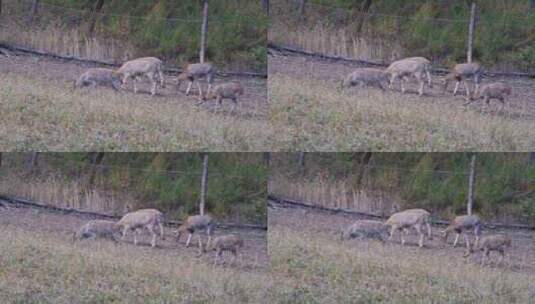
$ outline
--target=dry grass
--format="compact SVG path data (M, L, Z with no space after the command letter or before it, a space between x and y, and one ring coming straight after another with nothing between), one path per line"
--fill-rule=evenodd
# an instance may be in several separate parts
M71 91L72 80L48 80L28 74L14 73L5 73L0 76L2 84L0 91L0 111L2 115L0 126L0 150L7 151L22 150L45 151L152 151L200 151L204 150L219 151L249 151L266 150L270 145L271 128L266 120L253 113L246 113L242 115L215 114L202 107L196 107L193 102L177 102L177 97L171 96L152 98L146 94L134 94L130 92L115 93L111 90L103 89L93 91L83 90Z
M333 235L306 231L297 232L287 228L270 226L269 237L270 257L272 261L272 270L294 280L295 288L293 296L293 303L374 303L378 302L393 303L527 303L535 300L534 276L519 273L505 267L482 267L458 257L456 258L423 254L416 248L401 248L393 244L384 245L373 242L362 243L357 246L353 243L340 243Z
M284 176L283 174L271 173L268 188L270 194L279 197L312 203L317 206L336 209L342 208L375 214L390 214L394 203L395 194L383 192L378 190L376 191L369 189L359 189L354 180L347 180L341 179L335 180L325 177L320 174L310 179L297 178Z
M72 245L68 240L68 236L61 236L34 231L30 233L12 226L1 227L4 233L0 241L0 292L3 303L261 303L266 302L268 290L273 281L264 272L250 272L228 265L214 268L212 263L203 262L194 257L182 256L178 253L154 254L154 249L139 247L123 244L116 245L112 242L106 241L83 242Z
M270 104L270 118L278 138L279 146L287 150L322 151L352 151L357 150L390 151L527 151L535 149L535 139L531 131L535 128L535 122L527 120L516 120L503 115L483 113L464 107L460 104L444 104L438 98L426 96L420 103L420 99L412 94L401 95L397 92L382 92L371 89L338 91L336 83L301 77L292 77L270 72L269 88Z
M33 201L47 204L48 205L63 208L72 208L80 210L90 210L115 215L121 215L125 213L128 206L143 206L143 202L128 191L114 192L94 187L89 187L85 178L69 179L62 176L51 174L49 176L37 178L21 172L15 172L7 170L0 170L1 174L0 181L0 193L9 196L24 198Z

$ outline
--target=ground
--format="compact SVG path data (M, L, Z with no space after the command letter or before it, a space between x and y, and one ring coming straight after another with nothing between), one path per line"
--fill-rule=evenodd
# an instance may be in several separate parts
M156 248L150 248L150 237L145 235L136 247L130 237L117 244L108 240L84 240L72 244L72 234L91 217L53 212L40 209L21 207L6 204L8 208L0 206L0 229L3 233L0 239L0 297L3 303L158 303L268 303L266 293L273 281L268 274L266 231L239 229L228 230L216 229L215 236L230 233L239 234L244 240L244 249L235 264L231 264L231 254L224 254L224 264L213 266L215 252L210 252L198 257L197 244L185 249L185 237L178 244L173 236L173 229L165 227L165 241L158 240Z
M482 83L505 81L513 87L513 93L504 109L500 109L500 102L494 99L488 107L481 101L465 106L464 84L456 97L452 94L454 83L450 83L448 90L445 94L438 75L432 75L434 85L432 89L427 88L423 97L417 96L417 83L413 80L408 83L408 93L402 95L397 82L394 90L383 92L375 88L355 88L340 90L341 80L354 69L363 65L272 50L268 58L269 74L270 118L278 134L286 134L279 138L282 146L290 145L294 150L321 151L375 150L380 151L451 151L468 150L489 151L504 150L529 151L535 148L535 136L526 130L535 128L535 80L527 78L484 77Z
M213 113L214 101L197 106L197 87L193 87L191 96L185 96L186 82L177 90L176 75L166 75L166 89L158 89L158 96L150 96L150 83L146 80L139 85L141 91L134 95L131 83L125 91L116 92L111 89L102 87L92 90L87 88L75 90L73 84L76 78L88 68L95 65L38 56L29 56L21 53L8 57L0 55L0 78L3 84L0 90L0 108L3 118L0 127L0 149L5 150L42 150L79 151L89 150L108 151L137 151L156 150L160 151L219 150L225 151L236 150L244 151L261 150L268 146L271 133L267 120L267 92L265 79L250 77L216 77L215 84L230 81L240 81L245 89L245 94L238 101L238 110L231 114L231 101L225 99L220 113Z
M510 230L494 230L484 229L483 234L498 233L506 233L513 238L513 246L503 264L497 263L497 255L493 255L493 260L487 267L480 266L480 255L464 259L465 247L452 248L453 236L450 236L449 244L445 244L438 236L443 227L433 226L433 240L425 242L425 247L421 249L417 247L417 236L413 233L408 238L408 244L403 247L399 244L399 238L395 238L392 242L383 243L372 240L352 240L343 242L339 240L341 228L346 227L359 218L353 215L323 211L312 209L294 208L271 202L269 210L269 234L268 239L272 264L272 271L283 272L287 276L295 279L300 288L299 298L302 302L313 298L315 303L337 303L377 302L400 303L464 302L495 303L505 302L512 303L524 303L535 300L535 258L532 253L535 248L535 235L534 231Z

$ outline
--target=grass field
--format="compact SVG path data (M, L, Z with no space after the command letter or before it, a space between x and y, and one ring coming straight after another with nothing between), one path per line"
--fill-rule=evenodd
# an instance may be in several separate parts
M273 282L267 271L267 246L265 232L243 231L231 231L241 235L245 245L241 256L233 266L229 255L225 253L223 265L213 266L214 252L197 257L197 248L185 248L183 241L179 244L171 235L170 229L166 228L166 241L159 240L157 248L149 248L149 235L144 235L137 247L128 239L118 244L105 240L71 242L72 232L89 219L75 216L32 209L11 207L7 209L0 207L0 228L3 232L0 241L0 297L2 303L262 303L267 296L267 290ZM217 229L216 234L227 233Z
M423 97L418 97L411 87L409 95L391 91L383 92L372 88L339 90L340 80L355 67L338 63L326 62L308 58L275 56L270 58L269 96L270 100L270 118L281 146L289 150L322 151L468 151L532 151L535 147L535 137L531 130L535 129L535 111L531 102L533 94L528 81L515 88L515 95L511 100L511 106L500 113L498 104L494 103L485 108L480 102L470 106L463 106L464 101L463 97L440 94L437 85Z
M212 113L214 102L196 106L197 96L185 97L185 85L178 91L172 77L168 77L167 87L154 98L148 94L148 84L141 84L142 93L134 94L131 90L116 92L107 88L72 90L73 81L86 67L71 63L40 58L22 56L0 57L0 110L2 117L0 124L0 150L5 151L23 150L42 151L188 151L255 151L268 149L272 132L267 120L266 83L265 79L232 79L242 81L246 92L239 104L240 108L233 115L228 101L224 101L222 112ZM216 83L231 80L217 79Z
M496 255L489 266L483 267L479 266L479 257L463 259L464 248L454 249L436 239L421 250L416 245L416 236L412 236L408 246L402 247L396 242L383 244L375 241L362 241L354 240L341 243L338 238L337 230L356 219L334 214L323 214L312 211L270 208L269 213L270 228L268 236L271 271L278 273L293 281L295 285L294 303L533 303L535 299L535 273L531 254L533 239L526 236L519 235L514 237L512 253L501 265L496 262Z

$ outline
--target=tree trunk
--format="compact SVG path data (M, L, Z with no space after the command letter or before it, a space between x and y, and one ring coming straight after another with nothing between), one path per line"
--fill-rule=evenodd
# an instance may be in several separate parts
M201 40L200 53L199 58L200 56L200 63L204 63L205 58L206 44L207 35L208 15L208 0L203 0L203 19L201 31Z
M33 173L38 163L38 159L39 153L37 152L34 152L30 153L28 162L27 164L29 173Z
M470 170L469 181L468 198L467 207L467 211L468 215L472 215L473 203L474 190L475 174L475 170L476 156L474 153L471 157Z
M0 0L0 15L2 11L2 0Z
M356 34L360 34L365 18L371 6L372 2L372 0L365 0L362 4L360 12L362 12L361 13L357 26L356 30Z
M39 2L39 0L33 0L31 9L29 18L29 22L32 23L34 19L34 18L37 13Z
M271 155L270 152L264 152L263 155L264 164L265 166L269 166L270 164L271 159Z
M104 4L104 0L97 0L93 9L92 12L91 22L89 28L89 34L92 35L94 31L95 26L97 17L101 10Z
M362 179L363 179L368 169L368 166L372 158L373 154L372 152L367 152L362 155L362 156L360 160L360 167L359 172L357 176L356 185L360 188L362 183Z
M530 4L532 9L535 9L535 0L530 0ZM1 4L1 0L0 2Z
M298 11L299 19L300 21L304 21L306 19L305 16L305 12L306 4L307 0L300 0Z
M262 0L262 6L264 10L265 10L267 15L269 15L269 0Z
M103 159L104 161L105 153L103 152L98 152L93 154L90 158L90 163L92 164L90 173L89 184L89 188L93 187L97 171L98 171L99 167L102 163Z
M202 177L201 182L201 193L199 209L200 211L200 215L204 215L205 203L206 194L207 190L208 167L208 154L204 152L203 159Z
M2 152L0 152L0 167L2 164ZM1 0L0 0L0 4L1 4Z
M474 34L475 18L476 6L475 2L472 2L471 9L470 19L469 28L468 41L467 62L472 63L473 45Z
M300 152L298 158L298 163L300 168L303 168L305 165L306 152Z

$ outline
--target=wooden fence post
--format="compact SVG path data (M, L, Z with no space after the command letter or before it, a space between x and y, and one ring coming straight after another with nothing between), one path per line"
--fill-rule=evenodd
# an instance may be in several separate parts
M269 17L269 0L262 0L262 4L263 8L266 12L266 13Z
M208 0L203 0L203 18L201 32L201 37L200 56L199 54L200 59L200 63L204 63L205 58L206 42L207 31L208 15Z
M473 47L474 29L475 23L476 3L472 1L471 9L469 26L468 41L467 62L472 63Z
M207 189L207 185L208 165L208 154L204 152L203 159L203 167L202 171L201 188L201 193L199 209L200 209L200 215L204 215L205 204L205 200Z
M473 203L474 190L475 172L475 168L476 156L474 153L471 157L470 169L469 180L468 199L467 204L467 211L468 215L472 215Z

